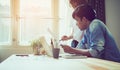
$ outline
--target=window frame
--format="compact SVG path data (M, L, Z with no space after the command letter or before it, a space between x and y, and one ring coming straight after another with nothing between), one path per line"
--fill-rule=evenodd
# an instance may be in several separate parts
M2 48L6 47L10 48L8 47L14 47L12 48L19 47L25 47L27 46L19 45L19 31L18 33L19 29L19 26L18 26L20 23L20 0L10 0L11 10L11 34L12 32L11 37L11 45L4 45L0 45L0 48L2 46ZM54 19L52 29L57 35L59 35L58 32L59 34L58 29L55 28L58 28L59 24L58 26L59 20L58 14L59 16L58 10L59 12L58 8L59 4L59 0L51 0L52 2L51 6L52 4L51 8L52 6L52 12L53 18L51 19Z

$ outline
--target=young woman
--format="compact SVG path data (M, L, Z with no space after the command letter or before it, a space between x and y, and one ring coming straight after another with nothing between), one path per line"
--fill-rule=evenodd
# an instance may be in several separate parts
M99 58L103 59L108 60L119 62L120 62L120 52L113 37L111 33L104 23L98 19L96 19L94 10L90 7L92 6L86 5L80 5L82 6L78 6L73 13L73 18L77 21L77 25L79 28L79 29L83 31L83 30L85 31L84 36L82 40L78 45L77 48L73 48L69 46L65 45L61 45L65 52L77 54L87 55L86 56Z

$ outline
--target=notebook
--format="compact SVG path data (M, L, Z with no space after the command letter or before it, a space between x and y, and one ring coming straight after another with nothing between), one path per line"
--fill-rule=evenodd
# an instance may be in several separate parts
M79 55L74 54L64 53L65 54L60 54L60 57L67 59L82 59L87 58L87 56Z

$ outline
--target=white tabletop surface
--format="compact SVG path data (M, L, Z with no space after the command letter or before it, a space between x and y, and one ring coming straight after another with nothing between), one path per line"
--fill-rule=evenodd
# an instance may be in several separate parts
M54 59L54 58L42 55L40 56L31 55L25 56L19 56L13 55L11 56L0 64L0 70L97 70L95 69L102 70L100 69L105 70L120 70L120 63L113 62L109 61L102 60L93 58L89 58L73 59L63 59L65 58Z

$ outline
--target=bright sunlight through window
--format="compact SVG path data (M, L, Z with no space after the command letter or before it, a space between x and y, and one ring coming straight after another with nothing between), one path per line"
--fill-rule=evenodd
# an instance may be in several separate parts
M29 42L33 39L37 38L41 36L44 36L49 37L49 35L47 29L50 28L51 28L52 24L52 11L51 4L51 0L20 0L20 26L19 30L20 32L19 41L20 39L19 43L23 45L29 44Z
M0 11L1 9L0 14L0 45L3 45L7 44L7 45L11 43L11 16L10 12L11 14L10 10L11 12L10 7L10 0L0 0Z

